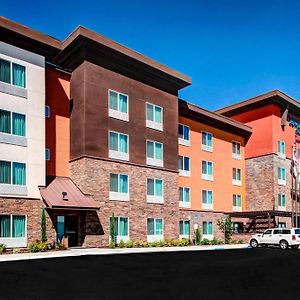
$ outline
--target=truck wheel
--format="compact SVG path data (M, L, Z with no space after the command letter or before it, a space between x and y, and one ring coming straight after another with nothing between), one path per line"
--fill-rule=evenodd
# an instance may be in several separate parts
M257 248L258 246L258 241L255 239L251 239L250 242L250 246L253 248Z
M288 249L288 245L289 246L287 241L285 240L281 240L279 243L280 248L283 250L284 250Z

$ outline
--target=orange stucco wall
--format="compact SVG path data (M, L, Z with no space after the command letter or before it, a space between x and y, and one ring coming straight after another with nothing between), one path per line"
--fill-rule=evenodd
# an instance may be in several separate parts
M246 146L245 158L250 158L273 153L277 153L278 149L277 142L278 144L278 140L285 141L286 149L286 157L291 158L291 150L295 137L295 129L289 126L288 121L284 128L281 127L281 113L280 107L274 104L270 104L262 107L250 110L247 111L232 117L234 119L241 122L245 123L253 128L253 132Z
M46 68L46 105L50 106L50 118L46 118L46 148L50 149L50 161L46 161L46 174L49 176L69 176L70 145L70 76L53 68Z
M179 123L190 126L190 146L179 145L179 154L189 156L191 164L191 177L179 177L179 187L191 187L191 210L202 210L202 190L213 190L213 211L231 212L233 204L233 194L240 194L242 199L242 209L245 210L245 171L244 148L244 139L241 137L189 119L179 117ZM213 161L213 181L206 181L201 178L202 170L202 160ZM208 152L201 150L202 138L202 131L206 131L213 134L213 152ZM234 167L242 169L242 187L232 185L232 170ZM241 148L242 160L237 160L232 158L232 141L237 141L241 143Z

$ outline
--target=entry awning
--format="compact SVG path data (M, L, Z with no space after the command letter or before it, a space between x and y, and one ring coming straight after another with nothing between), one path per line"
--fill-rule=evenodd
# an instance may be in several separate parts
M47 207L54 209L62 209L85 210L98 210L101 206L89 195L84 194L75 184L70 178L66 177L56 177L45 187L40 187L40 192L43 200Z
M291 212L287 211L269 210L266 210L264 211L253 211L237 212L233 212L229 213L231 217L242 218L264 218L276 216L286 217L290 217L291 216Z

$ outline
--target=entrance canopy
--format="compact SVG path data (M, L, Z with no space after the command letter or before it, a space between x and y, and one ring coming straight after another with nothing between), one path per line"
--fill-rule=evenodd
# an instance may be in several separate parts
M85 210L98 210L101 206L89 195L84 194L74 183L70 178L66 177L55 177L48 185L47 187L40 187L40 192L43 200L47 207L54 209L62 209Z
M237 212L233 212L229 213L231 217L242 218L265 218L277 216L286 217L291 217L291 212L286 211L270 210L267 210L263 211L253 211Z

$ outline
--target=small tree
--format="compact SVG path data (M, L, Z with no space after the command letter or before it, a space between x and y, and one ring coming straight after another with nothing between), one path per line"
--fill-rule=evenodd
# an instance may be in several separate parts
M46 219L45 210L46 209L42 208L41 221L41 240L42 242L46 242L47 241L46 228Z
M196 245L200 245L201 243L201 239L202 239L200 230L197 228L195 231L195 243Z
M116 241L115 228L116 224L115 223L115 218L114 213L113 211L110 223L110 235L111 239L110 243L110 247L115 247Z
M230 216L227 216L223 219L219 219L217 222L217 224L224 234L225 244L229 244L230 243L233 232L232 224Z

